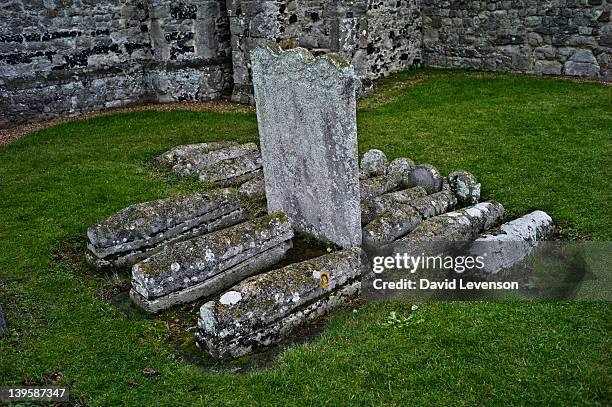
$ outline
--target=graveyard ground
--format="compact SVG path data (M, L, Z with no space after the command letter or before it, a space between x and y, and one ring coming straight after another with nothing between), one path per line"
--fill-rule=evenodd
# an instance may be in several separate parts
M326 322L324 332L313 341L289 347L269 369L248 373L214 372L181 359L194 340L181 330L194 321L173 309L154 319L123 310L116 294L125 288L126 275L103 275L86 268L81 259L86 227L119 209L136 202L193 191L200 187L192 180L182 180L153 168L151 158L178 144L227 139L243 142L256 140L257 131L255 113L168 111L143 111L63 124L27 136L0 150L0 301L7 315L9 334L0 340L0 383L55 383L72 385L72 400L89 405L169 405L209 404L375 405L380 403L422 405L567 405L612 403L612 347L610 343L612 308L609 303L426 303L414 311L422 322L394 329L383 325L391 311L407 315L412 304L368 304L334 313ZM612 211L609 185L612 147L612 90L609 86L512 75L420 70L397 75L379 83L376 95L361 102L358 114L360 149L380 148L391 158L402 156L434 164L445 174L458 168L472 171L482 183L484 197L502 201L510 218L538 208L550 213L566 239L612 240ZM153 368L160 374L144 376L144 368Z

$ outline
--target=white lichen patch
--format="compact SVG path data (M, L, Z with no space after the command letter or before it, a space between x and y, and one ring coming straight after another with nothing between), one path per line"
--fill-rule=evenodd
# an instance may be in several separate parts
M220 297L219 302L224 305L233 305L237 303L242 300L242 295L240 292L234 291L229 291L225 293Z

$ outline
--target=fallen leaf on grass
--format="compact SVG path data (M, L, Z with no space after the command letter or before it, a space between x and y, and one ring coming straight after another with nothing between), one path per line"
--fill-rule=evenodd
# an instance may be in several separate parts
M148 367L150 368L145 368L142 373L146 376L155 376L160 374L160 372L153 368Z

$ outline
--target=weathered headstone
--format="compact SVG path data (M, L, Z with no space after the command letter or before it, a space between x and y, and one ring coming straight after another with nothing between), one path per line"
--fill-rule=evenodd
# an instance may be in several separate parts
M324 240L328 240L345 247L361 245L359 182L355 95L356 78L353 68L334 54L315 58L308 50L297 48L285 51L276 46L271 46L255 49L252 53L253 78L268 208L271 212L282 211L288 216L293 226Z

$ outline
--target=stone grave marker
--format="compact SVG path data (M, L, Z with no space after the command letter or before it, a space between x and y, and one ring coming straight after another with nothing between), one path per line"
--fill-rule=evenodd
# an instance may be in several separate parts
M302 48L283 50L274 44L252 51L253 79L268 208L272 212L281 211L285 213L294 227L324 240L333 242L344 247L352 247L361 245L359 177L355 95L356 78L353 68L336 55L332 54L315 58L310 52Z

